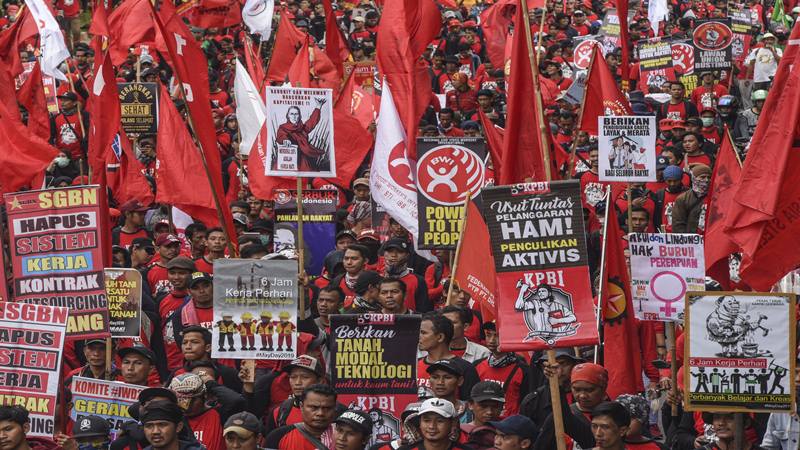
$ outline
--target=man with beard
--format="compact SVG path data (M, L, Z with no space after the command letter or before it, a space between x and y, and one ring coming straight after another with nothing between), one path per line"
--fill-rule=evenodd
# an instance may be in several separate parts
M143 407L140 419L145 436L150 445L144 450L199 450L205 448L198 442L179 441L179 434L185 425L183 412L178 405L168 400L156 400Z
M320 122L322 106L326 103L326 98L315 98L317 106L306 121L302 121L300 108L296 106L291 106L286 113L287 121L279 126L276 135L276 141L277 145L296 147L297 157L297 172L310 172L324 170L328 170L330 162L326 149L317 148L309 140L309 135ZM278 162L276 158L272 163L272 168L277 169Z
M675 200L672 212L673 233L703 233L705 223L706 203L705 198L708 193L711 177L711 168L703 164L696 164L691 168L692 180L692 185L690 189L683 193Z
M417 312L429 312L432 308L428 296L427 288L423 277L412 270L408 265L410 254L410 245L408 241L398 238L392 238L385 243L383 249L384 252L385 270L384 276L401 280L406 286L405 306Z

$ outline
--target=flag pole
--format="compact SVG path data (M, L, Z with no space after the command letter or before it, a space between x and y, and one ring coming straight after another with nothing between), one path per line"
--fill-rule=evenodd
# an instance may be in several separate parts
M530 26L530 20L528 14L528 4L527 0L520 0L521 6L524 10L523 19L528 50L528 55L532 73L534 94L536 105L536 120L540 131L541 149L545 171L546 179L549 182L552 178L551 169L549 140L547 138L547 132L543 112L543 105L539 81L539 75L537 58L534 51ZM560 444L559 450L564 450ZM546 9L542 14L546 13Z
M678 364L676 354L675 322L669 321L665 323L668 349L671 355L670 368L670 380L671 384L670 389L673 395L673 397L676 401L671 405L671 415L674 419L678 417L678 408L677 397L678 393L677 382L677 378Z
M602 233L602 246L599 279L600 283L598 290L598 303L596 309L596 327L598 331L598 335L602 337L601 318L602 320L602 303L603 289L606 272L605 267L607 243L607 235L609 215L609 207L611 199L611 187L610 185L606 187L606 201ZM594 363L599 365L600 344L598 343L594 348ZM598 342L602 342L601 338Z
M576 121L575 135L573 139L568 168L568 172L565 179L571 179L575 168L575 161L577 150L577 135L580 131L585 105L586 96L589 78L592 72L592 69L595 61L596 51L593 49L588 72L584 82L585 84L583 94L580 105L577 123Z
M467 189L465 200L463 206L463 215L461 221L461 227L459 233L459 239L455 251L455 255L450 268L450 281L445 301L446 305L450 305L450 299L455 282L455 275L462 246L464 230L466 225L468 204L471 199L471 191Z
M301 276L305 276L304 257L303 232L303 207L302 203L303 197L303 177L297 177L297 197L296 201L297 215L297 241L295 246L297 251L298 259L298 268ZM305 320L305 300L306 286L301 285L298 291L298 320Z
M520 0L520 6L523 10L523 23L526 35L529 61L532 73L534 94L536 105L536 120L540 131L541 149L545 172L546 181L550 182L552 179L549 142L547 138L547 132L544 121L542 100L539 82L539 75L537 59L534 53L527 0ZM557 377L548 377L552 408L555 436L558 450L566 450L560 391ZM548 364L552 366L557 364L555 352L552 348L547 350ZM516 24L516 33L520 24Z

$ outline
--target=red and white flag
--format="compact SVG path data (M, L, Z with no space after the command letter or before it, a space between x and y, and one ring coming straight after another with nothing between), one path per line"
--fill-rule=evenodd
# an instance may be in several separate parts
M266 110L264 102L259 94L258 90L245 68L237 59L234 84L234 90L236 99L237 107L236 111L241 133L241 137L240 152L245 155L249 155L254 144L265 123L266 117Z

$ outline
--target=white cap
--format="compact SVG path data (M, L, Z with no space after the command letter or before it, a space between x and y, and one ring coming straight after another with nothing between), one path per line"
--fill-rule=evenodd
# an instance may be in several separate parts
M796 13L800 13L800 6L795 6L797 7L794 7L791 11L792 14Z
M448 400L437 398L431 398L426 400L422 403L418 412L417 413L417 417L430 412L435 413L445 418L452 418L456 417L456 411L454 405Z

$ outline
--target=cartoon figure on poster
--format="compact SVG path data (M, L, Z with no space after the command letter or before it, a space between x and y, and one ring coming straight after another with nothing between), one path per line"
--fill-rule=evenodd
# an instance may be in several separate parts
M754 333L758 331L762 332L764 338L768 335L770 330L761 324L768 318L763 314L759 314L757 318L753 317L742 309L738 299L732 296L721 296L716 301L717 306L711 314L706 319L707 336L709 340L716 342L722 347L722 351L717 356L729 358L751 358L757 356L771 356L771 352L767 350L759 351L759 345L754 339Z
M216 325L219 330L219 352L226 352L225 345L226 341L230 351L235 351L234 344L234 334L237 330L238 326L233 321L233 316L230 314L222 314L222 321L218 321Z
M272 321L272 314L267 311L260 312L260 321L257 325L256 330L261 339L261 346L260 350L265 351L273 351L273 344L274 324Z
M646 152L646 148L642 146L635 140L623 134L610 139L611 149L608 156L609 164L612 169L623 169L627 170L634 169L646 169L647 159Z
M535 287L522 280L518 280L516 287L519 291L514 307L516 311L523 312L523 318L529 332L524 341L539 339L552 346L559 338L576 334L578 325L570 297L559 290L554 289L549 285L542 283Z
M267 148L268 152L266 175L319 177L335 176L335 157L333 149L332 90L328 89L312 89L273 87L268 89L266 98L267 109L270 113Z
M367 445L367 449L376 444L382 442L389 442L399 438L399 423L397 419L388 414L384 414L382 410L378 408L373 408L368 411L373 423L373 430L372 435Z

